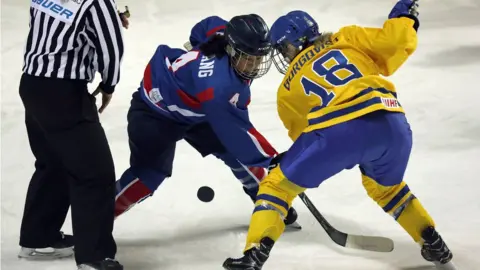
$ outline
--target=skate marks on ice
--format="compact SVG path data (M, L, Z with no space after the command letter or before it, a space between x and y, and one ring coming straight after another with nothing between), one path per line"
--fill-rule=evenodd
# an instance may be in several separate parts
M198 224L191 224L177 228L171 233L158 229L149 233L145 231L140 235L117 237L118 249L118 257L127 269L151 270L158 269L185 269L193 267L189 269L217 269L226 257L241 255L248 227L248 221L239 219L226 223L225 219L210 219ZM307 267L301 269L317 269L313 267L326 258L335 258L327 263L330 267L324 269L350 269L342 267L338 268L337 259L358 261L360 263L367 261L373 261L374 265L395 265L389 261L390 256L383 256L378 253L353 250L339 247L332 242L314 219L306 216L310 214L302 210L299 221L304 227L303 231L285 233L275 247L275 257L270 264L273 270L278 263L297 262L291 266L300 267ZM328 215L329 220L343 230L348 231L381 235L378 231L372 230L352 221ZM304 262L304 250L309 250L309 262ZM413 252L405 256L405 261L412 257ZM386 269L381 267L374 267L370 269ZM293 269L288 267L281 267L281 269ZM415 255L420 256L417 248ZM325 261L321 264L325 267Z
M385 231L374 229L383 227L367 226L359 222L326 213L326 218L339 229L354 233L366 234L390 237L395 241L395 250L390 253L379 253L342 248L334 244L323 231L309 213L297 206L299 210L299 221L303 226L303 231L285 233L276 245L267 269L317 269L321 265L323 270L334 270L351 269L348 265L359 265L356 269L383 270L435 270L434 265L424 260L420 254L420 248L410 240L409 236L403 233L397 234L400 230ZM181 226L175 229L173 233L160 228L153 231L127 237L117 237L118 249L118 257L128 269L148 270L161 269L218 269L225 258L240 255L243 248L249 221L237 218L227 220L218 218L209 219L197 224L190 224ZM446 236L450 246L454 252L454 262L460 270L475 269L474 254L475 246L468 247L458 241L451 241L447 231ZM392 220L392 229L396 224Z
M206 227L192 226L179 228L175 234L163 236L160 230L148 237L134 237L130 238L120 237L117 238L118 250L118 257L127 269L151 270L158 269L186 269L191 265L193 269L212 269L212 265L220 267L224 259L233 255L240 254L241 250L243 249L248 229L248 224L228 224L223 227L217 225L221 221L213 219L211 227ZM300 231L294 230L288 230L285 235L296 234ZM302 244L300 240L297 244Z
M245 241L248 228L248 220L236 220L227 222L223 219L215 219L202 220L201 225L189 224L175 229L172 234L159 228L151 233L144 233L127 237L117 237L118 249L118 257L127 269L151 270L158 269L186 269L195 263L200 264L200 268L196 267L194 269L218 269L213 266L220 266L225 258L241 254ZM308 229L304 231L288 231L282 236L278 250L291 251L296 247L303 245L316 246L327 250L334 245L320 226L312 219L310 223L305 218L298 221L303 225L304 221ZM302 254L295 254L292 259L297 260L302 259L295 257ZM304 212L303 216L309 215L308 211ZM334 222L339 223L337 218Z
M295 256L301 256L295 249L299 247L303 247L308 246L315 255L307 255L318 262L317 267L322 264L322 270L333 269L337 270L342 269L352 269L348 267L343 268L341 263L337 265L332 261L328 262L331 268L326 266L319 257L324 256L328 258L334 258L337 262L341 260L351 261L353 266L356 262L360 263L357 269L380 269L385 270L389 269L406 270L437 270L434 264L424 260L420 253L420 247L411 240L409 236L404 233L392 219L391 228L386 231L374 229L378 227L365 225L360 222L326 213L325 216L333 226L342 231L354 234L383 236L391 238L395 242L395 247L393 251L389 253L384 253L344 248L334 244L318 224L312 217L306 217L309 213L305 212L297 206L297 211L299 211L299 221L302 225L304 229L300 233L288 234L284 234L281 239L276 245L275 250L279 250L279 246L283 247L282 253L291 258L295 261ZM454 253L454 257L453 261L458 270L469 269L475 269L477 264L472 258L476 258L472 251L479 249L472 246L467 248L464 243L457 241L451 241L448 232L445 233L450 247ZM318 269L312 265L312 268L301 268L304 269ZM380 224L378 228L383 227Z
M212 265L218 265L219 270L223 259L231 255L235 254L242 249L248 228L246 224L218 226L219 220L211 220L212 224L208 228L204 225L200 226L183 226L177 230L174 234L162 235L161 229L147 236L127 238L123 237L117 237L118 251L118 258L121 259L126 269L150 270L163 269L212 269Z

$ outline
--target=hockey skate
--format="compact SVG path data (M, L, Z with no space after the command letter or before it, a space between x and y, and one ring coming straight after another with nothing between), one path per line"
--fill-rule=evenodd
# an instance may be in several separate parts
M61 232L62 236L61 240L54 244L50 247L44 248L34 248L22 247L18 255L19 258L27 259L32 260L50 260L63 258L70 257L74 254L74 244L72 235L65 235Z
M274 245L274 241L269 238L263 238L260 242L259 246L246 251L243 257L236 259L232 258L228 258L223 264L223 268L229 270L261 270L263 265L269 257L269 254Z
M78 270L124 270L123 265L121 265L118 261L111 259L105 259L105 260L97 262L91 263L82 264L78 266Z
M422 238L424 239L424 243L421 250L421 254L426 261L432 262L436 265L437 269L452 270L456 269L452 262L453 255L441 237L435 229L435 228L430 226L425 229L422 233Z
M298 217L298 215L296 211L292 206L289 210L284 222L286 226L285 230L288 231L297 230L301 230L302 228L300 224L296 221Z

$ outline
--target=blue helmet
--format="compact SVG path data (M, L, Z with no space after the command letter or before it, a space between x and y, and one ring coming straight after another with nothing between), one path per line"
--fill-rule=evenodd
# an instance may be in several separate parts
M296 10L298 11L292 11L283 16L279 17L273 24L270 31L273 45L275 49L274 62L279 72L285 74L288 68L288 65L299 52L304 49L320 36L317 23L307 12ZM296 50L292 50L292 45L293 47Z

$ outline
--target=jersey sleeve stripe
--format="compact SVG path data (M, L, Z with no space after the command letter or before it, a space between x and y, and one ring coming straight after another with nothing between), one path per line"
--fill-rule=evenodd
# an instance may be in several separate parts
M272 157L277 154L276 150L272 147L268 141L254 128L250 128L247 133L249 135L256 147L259 152L266 157Z
M225 29L225 25L221 25L223 26L218 26L210 30L206 33L206 36L209 37L211 36L220 30Z

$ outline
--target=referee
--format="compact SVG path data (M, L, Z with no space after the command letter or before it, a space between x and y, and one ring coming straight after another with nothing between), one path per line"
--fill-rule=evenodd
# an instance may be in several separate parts
M110 101L116 85L120 79L120 69L124 48L122 36L122 19L113 0L32 0L30 8L30 27L24 57L24 65L19 90L25 109L25 122L31 150L36 159L34 172L28 189L21 227L19 257L33 259L40 257L44 259L72 256L75 245L75 258L79 269L124 269L115 259L116 244L112 235L114 219L115 179L114 163L105 133L100 123L94 96L100 94L102 98L101 113ZM60 231L64 222L70 205L74 237L70 235L65 235ZM103 79L92 95L88 91L87 84L92 81L97 71ZM42 248L50 248L51 252L42 252Z

